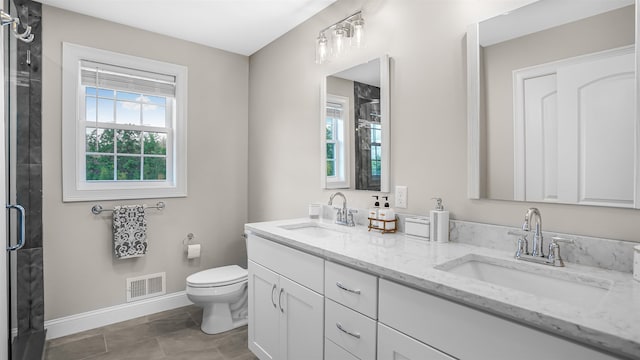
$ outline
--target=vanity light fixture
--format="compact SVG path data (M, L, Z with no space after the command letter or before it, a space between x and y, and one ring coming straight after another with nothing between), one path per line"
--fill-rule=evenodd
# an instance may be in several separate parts
M330 56L336 57L341 55L350 47L360 48L363 44L364 32L364 20L362 17L362 11L358 11L345 18L321 30L316 40L316 63L321 64L327 61Z

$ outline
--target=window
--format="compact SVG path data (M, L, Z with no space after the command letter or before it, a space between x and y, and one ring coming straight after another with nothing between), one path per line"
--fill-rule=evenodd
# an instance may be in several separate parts
M348 117L347 112L349 103L348 98L332 95L328 95L326 106L325 129L326 172L327 188L341 188L348 187L347 174L347 140L345 135L347 134L346 128L348 125Z
M63 51L63 201L71 201L186 196L186 67L64 43Z
M371 156L371 176L379 178L381 174L381 124L377 123L378 124L372 123L370 126L370 132L371 136L370 140Z

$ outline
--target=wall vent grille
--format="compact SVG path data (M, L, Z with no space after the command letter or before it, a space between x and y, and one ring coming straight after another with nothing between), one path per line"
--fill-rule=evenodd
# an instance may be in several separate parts
M133 278L127 278L126 282L127 302L135 301L153 297L163 295L166 293L166 275L163 271L162 273L151 274Z

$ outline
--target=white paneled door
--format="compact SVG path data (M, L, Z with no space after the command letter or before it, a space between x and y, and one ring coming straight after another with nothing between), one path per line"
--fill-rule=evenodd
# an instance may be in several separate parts
M525 198L517 200L538 201L557 201L558 157L558 130L556 73L527 79L524 83L525 109L524 113L525 119L525 132L526 136L525 149L526 160L524 165L526 177Z
M634 206L635 132L635 60L633 54L624 54L563 67L558 70L558 114L560 119L558 131L559 143L559 172L558 195L563 202L610 206Z
M635 93L635 64L633 48L622 48L587 55L514 72L514 148L515 152L514 175L514 199L519 200L624 207L635 207L636 106Z

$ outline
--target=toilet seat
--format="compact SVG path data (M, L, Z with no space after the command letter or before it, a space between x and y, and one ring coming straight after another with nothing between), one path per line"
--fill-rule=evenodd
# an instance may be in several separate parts
M197 288L205 288L226 286L243 282L248 280L248 273L246 269L244 269L237 265L230 265L206 270L195 273L187 277L187 286Z

